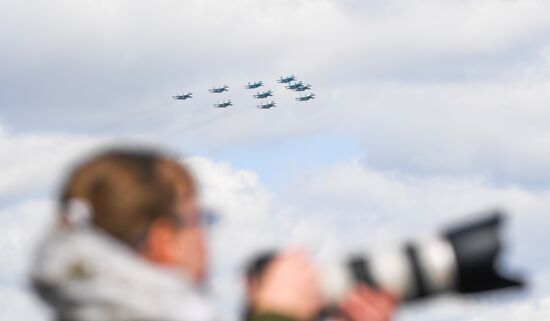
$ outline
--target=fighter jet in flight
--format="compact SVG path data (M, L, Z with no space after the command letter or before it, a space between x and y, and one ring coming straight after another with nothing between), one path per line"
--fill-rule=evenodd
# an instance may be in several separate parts
M262 103L259 105L257 105L258 108L263 109L269 109L276 106L276 103L273 101L272 101L268 103Z
M185 100L191 98L192 98L192 94L193 93L189 92L188 93L180 95L178 94L174 96L171 97L175 100Z
M244 87L247 89L253 89L263 86L264 83L262 81L258 81L256 82L250 83L250 82Z
M299 101L307 101L311 99L314 99L315 95L314 93L309 93L311 94L296 97L296 100Z
M279 77L281 78L276 81L279 83L290 83L290 82L295 80L297 78L293 75L289 75L291 76Z
M263 99L274 95L271 94L273 93L272 90L267 90L269 91L260 92L262 93L258 92L257 94L253 95L254 98L259 99Z
M225 85L221 87L214 87L211 89L209 89L209 92L212 93L221 93L225 91L228 91L229 86Z
M298 82L291 83L288 85L284 87L288 89L294 90L304 85L302 81L300 81Z
M302 85L294 89L296 91L300 92L311 89L311 85L309 84L305 84L307 85Z
M217 102L215 105L214 103L214 107L219 108L225 108L229 106L233 106L233 102L230 100L229 100L222 102Z

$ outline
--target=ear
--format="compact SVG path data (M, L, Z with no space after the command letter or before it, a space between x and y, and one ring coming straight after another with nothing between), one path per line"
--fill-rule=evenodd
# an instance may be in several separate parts
M145 243L141 250L142 255L153 262L164 265L172 265L177 263L180 259L178 255L178 250L175 241L174 229L165 220L159 219L154 221L149 228Z

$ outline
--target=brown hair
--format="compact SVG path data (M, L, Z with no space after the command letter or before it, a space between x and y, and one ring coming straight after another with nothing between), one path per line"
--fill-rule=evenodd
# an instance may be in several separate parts
M188 171L174 159L157 152L144 150L113 149L96 155L76 167L62 188L60 199L60 203L62 210L71 199L79 199L87 201L91 207L93 212L91 220L93 224L132 247L136 248L147 232L148 227L155 219L163 217L170 218L176 215L175 211L177 202L195 197L195 188L193 180Z

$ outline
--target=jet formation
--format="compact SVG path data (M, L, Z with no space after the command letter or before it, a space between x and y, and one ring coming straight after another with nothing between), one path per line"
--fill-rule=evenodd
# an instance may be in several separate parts
M302 81L298 81L295 75L289 75L287 76L281 76L276 82L284 85L285 88L296 92L303 92L311 89L311 85L307 84ZM264 109L269 109L277 105L275 101L265 102L263 100L269 97L273 97L273 90L269 89L261 92L259 90L256 94L252 95L253 98L261 101L257 108ZM210 89L208 91L213 94L220 94L229 91L229 85L217 86L219 87L214 86ZM255 89L264 86L264 81L255 81L253 82L249 82L243 87L248 90ZM229 99L221 102L219 101L212 105L217 108L225 108L234 105L233 101ZM185 94L178 94L171 97L175 100L186 100L194 97L192 92L188 92ZM301 102L308 101L315 98L315 93L310 93L296 97L295 100Z

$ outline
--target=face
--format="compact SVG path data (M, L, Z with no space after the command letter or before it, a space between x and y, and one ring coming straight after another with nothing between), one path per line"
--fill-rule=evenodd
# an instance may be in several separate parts
M172 222L168 222L165 220L154 222L150 228L148 235L147 244L143 251L144 256L156 263L178 269L183 272L196 283L200 283L206 278L207 264L207 250L204 232L201 222L199 207L195 199L181 203L178 207L177 212L180 216L181 224L176 225Z

